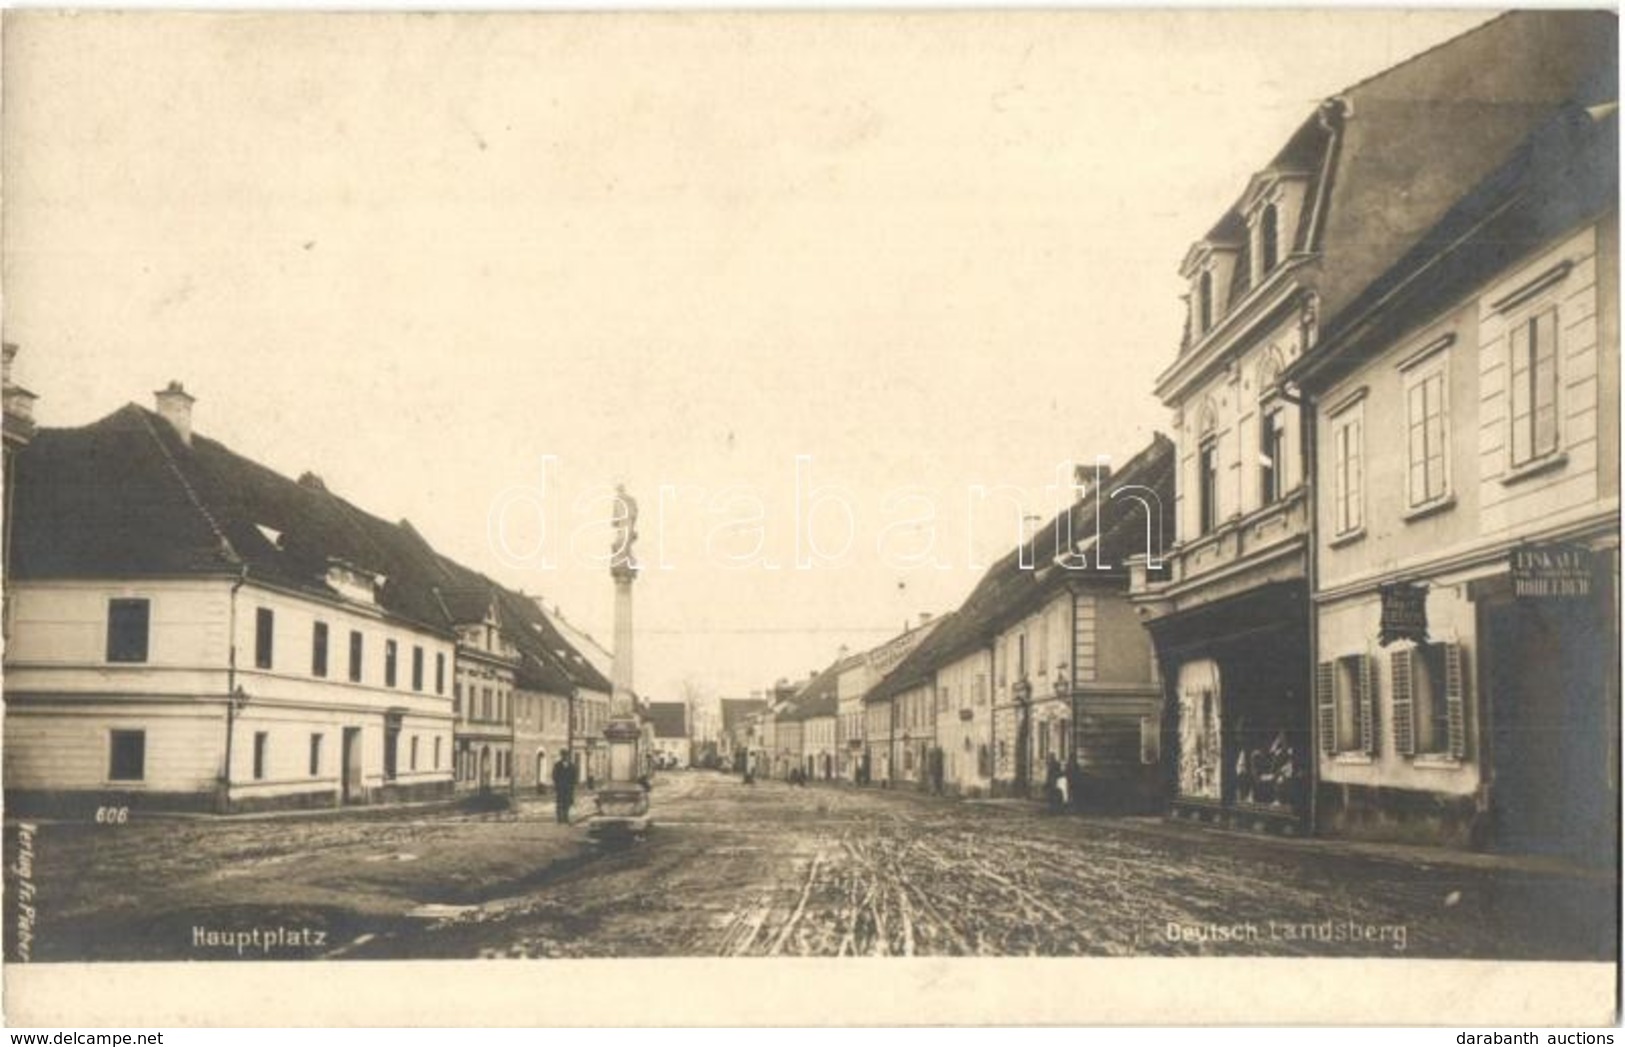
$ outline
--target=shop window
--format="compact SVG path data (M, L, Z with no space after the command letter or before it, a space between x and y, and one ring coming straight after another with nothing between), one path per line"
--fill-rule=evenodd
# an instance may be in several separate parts
M1142 716L1139 720L1140 761L1142 765L1153 765L1160 761L1160 724L1156 718L1151 716Z
M112 730L110 734L109 757L109 781L144 781L145 745L145 730Z
M1557 309L1549 307L1515 324L1511 330L1510 404L1511 440L1511 465L1517 467L1554 453L1558 449L1557 394L1558 384Z
M1465 699L1461 648L1454 643L1432 643L1396 649L1390 653L1395 750L1404 755L1442 756L1457 759L1465 757Z
M106 660L110 662L129 663L143 663L148 661L150 621L150 601L146 599L110 599L108 606L106 645Z
M1408 504L1414 508L1430 505L1444 499L1449 493L1447 470L1448 462L1447 440L1448 424L1444 359L1440 359L1426 368L1410 376L1407 385L1408 480Z
M1319 664L1316 675L1316 700L1322 751L1328 754L1375 753L1375 715L1370 659L1362 654L1354 654Z

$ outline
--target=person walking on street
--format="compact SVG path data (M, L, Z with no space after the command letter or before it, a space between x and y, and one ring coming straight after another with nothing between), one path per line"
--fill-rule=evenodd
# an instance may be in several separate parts
M1083 809L1083 771L1075 753L1070 759L1066 767L1065 776L1068 804L1075 812Z
M555 792L556 819L559 824L568 824L570 810L573 804L576 771L567 754L561 753L552 770L552 780Z

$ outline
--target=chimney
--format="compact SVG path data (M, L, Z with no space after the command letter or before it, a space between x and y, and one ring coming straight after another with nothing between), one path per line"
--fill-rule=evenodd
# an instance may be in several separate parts
M918 615L918 625L923 628L925 626L932 620L933 616L932 612L920 612Z
M177 432L184 443L190 447L192 436L191 413L195 398L186 392L179 380L172 380L164 390L155 391L156 410Z
M837 658L839 660L845 660L849 655L849 647L845 644L841 644L838 649Z

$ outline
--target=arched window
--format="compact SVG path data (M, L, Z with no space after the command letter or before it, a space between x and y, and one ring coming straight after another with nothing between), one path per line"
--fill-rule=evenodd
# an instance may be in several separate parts
M1261 213L1259 222L1260 234L1260 257L1262 273L1267 274L1275 268L1279 259L1279 222L1277 207L1273 203L1265 205Z

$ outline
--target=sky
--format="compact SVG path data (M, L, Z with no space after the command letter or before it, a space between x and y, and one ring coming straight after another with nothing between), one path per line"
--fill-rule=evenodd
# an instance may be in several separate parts
M568 15L6 14L2 335L21 346L14 377L37 394L41 425L84 425L178 378L196 397L195 430L290 476L314 470L332 490L385 519L407 519L447 555L560 607L569 620L607 644L613 633L608 493L623 482L638 503L635 687L652 698L749 693L883 641L921 614L952 610L991 561L1017 542L1022 516L1052 516L1070 463L1123 462L1170 422L1150 390L1176 352L1183 318L1178 263L1322 98L1488 19L1492 12L1343 10Z

